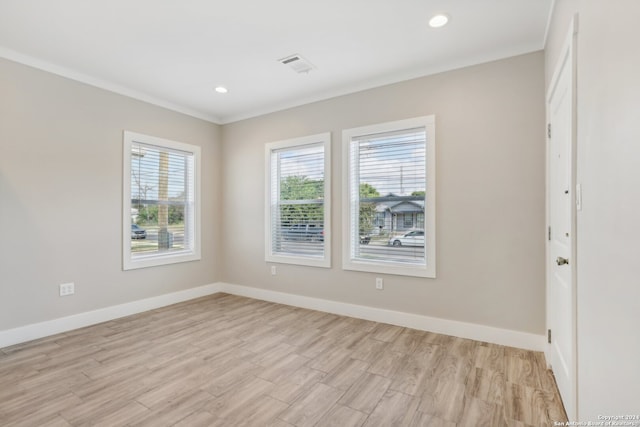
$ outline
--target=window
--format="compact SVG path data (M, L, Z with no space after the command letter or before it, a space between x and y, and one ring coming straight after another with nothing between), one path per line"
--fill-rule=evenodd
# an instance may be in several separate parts
M413 218L412 214L404 214L404 227L405 229L412 228L413 226Z
M125 131L124 136L123 241L123 266L124 270L196 260L200 260L200 147L131 132Z
M435 120L433 116L429 116L353 129L343 131L343 269L424 277L435 277Z
M376 227L383 228L385 225L385 212L377 212L375 213L374 226Z
M266 149L266 233L266 246L265 257L266 261L323 267L330 267L330 146L330 133L316 135L267 144Z

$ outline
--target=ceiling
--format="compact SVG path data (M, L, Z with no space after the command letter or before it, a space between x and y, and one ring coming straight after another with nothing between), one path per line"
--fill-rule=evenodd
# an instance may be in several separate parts
M0 57L6 58L217 123L227 123L315 101L430 74L543 49L546 29L553 0L236 0L232 1L210 0L0 0ZM308 73L299 74L276 60L299 53L316 67ZM427 20L437 12L445 12L452 18L445 28L431 29ZM215 93L214 88L221 85L229 89L227 94Z

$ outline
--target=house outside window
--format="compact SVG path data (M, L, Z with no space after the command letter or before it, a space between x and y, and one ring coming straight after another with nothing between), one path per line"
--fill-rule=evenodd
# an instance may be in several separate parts
M343 269L435 278L435 120L433 116L428 116L347 130L343 131Z
M151 136L125 131L123 141L124 152L123 201L123 270L200 260L200 147L192 145Z
M330 225L330 133L309 136L266 144L266 156L265 256L265 261L321 267L330 267L330 242L331 238Z

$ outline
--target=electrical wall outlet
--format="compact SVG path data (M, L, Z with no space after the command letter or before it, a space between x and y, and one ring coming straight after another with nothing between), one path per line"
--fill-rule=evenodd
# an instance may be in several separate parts
M275 275L274 276L277 274L277 270L275 265L273 266L271 266L271 275Z
M375 285L376 283L376 289L379 290L383 290L384 286L383 285L383 278L376 278Z
M59 286L59 295L62 296L66 296L73 295L75 292L75 286L73 282L69 283L61 284Z

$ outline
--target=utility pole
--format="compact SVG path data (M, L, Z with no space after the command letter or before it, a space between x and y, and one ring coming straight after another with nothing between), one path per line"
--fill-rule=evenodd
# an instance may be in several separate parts
M159 228L158 235L158 249L169 249L171 246L171 238L168 229L168 204L161 202L168 202L168 184L169 162L169 157L168 153L160 150L159 155L158 177L159 183L158 194L158 198L161 203L158 206L158 224Z

